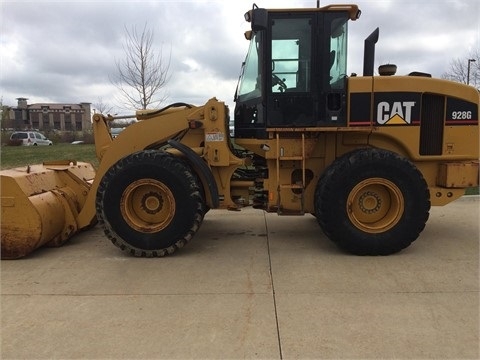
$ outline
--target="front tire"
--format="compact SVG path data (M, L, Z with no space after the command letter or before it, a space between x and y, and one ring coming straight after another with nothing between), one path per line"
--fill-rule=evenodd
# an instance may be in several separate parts
M327 236L341 248L356 255L388 255L399 251L409 246L419 235L424 228L429 215L430 204L428 187L422 175L411 162L395 153L380 149L360 149L344 155L332 163L326 170L320 179L315 192L315 212L318 222Z
M107 236L117 247L131 255L145 257L159 257L171 254L188 243L193 237L203 220L204 208L204 202L197 179L190 168L184 161L165 152L154 150L148 150L132 154L120 160L108 170L102 179L97 192L96 201L97 217Z

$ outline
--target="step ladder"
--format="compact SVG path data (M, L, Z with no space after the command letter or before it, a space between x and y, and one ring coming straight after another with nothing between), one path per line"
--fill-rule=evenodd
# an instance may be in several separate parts
M304 201L305 185L306 181L305 176L305 171L306 167L305 162L305 133L302 132L301 137L301 153L293 155L285 156L285 152L283 147L281 147L281 139L280 132L276 132L276 178L278 186L277 187L277 211L278 215L305 215L304 206ZM294 184L290 183L285 184L281 184L280 175L280 169L282 161L300 161L301 165L302 177L301 181ZM297 209L285 209L282 203L281 194L283 189L298 190L298 192L292 192L292 195L298 197L300 201L300 207Z

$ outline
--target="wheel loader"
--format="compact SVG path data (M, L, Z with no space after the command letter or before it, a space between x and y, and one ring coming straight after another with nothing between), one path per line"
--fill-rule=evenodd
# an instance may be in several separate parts
M430 206L444 206L465 194L465 188L479 185L479 92L470 86L433 78L428 74L419 72L395 76L396 65L385 64L374 74L374 53L379 34L378 27L364 41L363 75L347 74L347 48L348 22L359 19L360 11L356 5L333 5L308 9L263 9L255 5L244 15L251 28L244 35L250 43L237 88L232 120L227 105L213 97L202 106L175 103L161 109L137 111L133 117L137 120L114 139L110 135L109 122L119 118L95 114L92 118L98 167L70 159L1 171L1 231L2 259L21 258L40 246L59 246L77 232L98 224L113 244L130 255L142 257L159 257L171 254L192 240L207 212L216 209L239 210L246 205L282 216L313 215L328 238L346 252L359 255L388 255L406 248L419 236L429 216ZM234 138L229 132L233 122Z

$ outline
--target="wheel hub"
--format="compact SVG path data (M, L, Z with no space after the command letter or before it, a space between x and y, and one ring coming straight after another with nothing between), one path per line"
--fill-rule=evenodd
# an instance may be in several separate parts
M131 183L124 191L120 203L121 214L128 225L138 231L146 233L158 232L166 228L171 222L174 216L176 209L176 204L174 196L168 186L158 180L150 179L141 179Z
M149 214L155 214L162 210L163 204L163 199L159 194L154 192L150 192L143 197L141 206L143 210Z
M370 233L379 233L384 232L394 227L400 220L404 211L404 199L401 191L395 183L383 178L369 178L357 184L350 192L347 199L347 215L354 226L363 231Z
M368 214L372 214L376 212L380 209L382 202L382 200L378 194L370 191L366 192L360 196L359 201L359 207L364 213Z

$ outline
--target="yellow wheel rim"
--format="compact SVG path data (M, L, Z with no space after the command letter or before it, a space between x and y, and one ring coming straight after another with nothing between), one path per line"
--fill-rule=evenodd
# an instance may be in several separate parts
M168 187L161 182L153 179L141 179L130 184L124 191L121 198L120 206L122 216L129 226L138 231L146 233L151 233L160 231L166 228L174 217L176 205L174 196Z
M358 184L353 188L348 196L347 203L347 213L350 220L357 228L365 232L372 233L381 233L390 229L396 225L402 217L404 210L404 198L399 188L391 181L381 178L371 178L363 181Z

